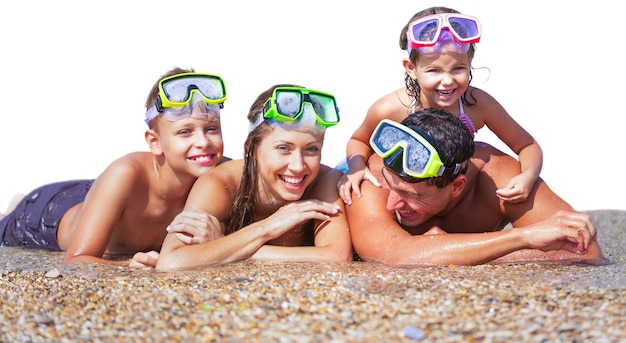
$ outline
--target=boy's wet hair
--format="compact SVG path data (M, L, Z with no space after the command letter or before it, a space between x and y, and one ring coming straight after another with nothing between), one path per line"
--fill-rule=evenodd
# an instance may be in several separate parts
M150 91L146 100L145 105L146 110L150 109L156 102L158 96L159 90L158 86L160 81L165 78L171 76L179 74L191 72L195 72L194 68L186 69L178 67L174 67L168 71L164 74L160 76L156 82L153 85ZM148 125L150 128L154 128L154 124L156 120L160 116L157 116L151 120Z

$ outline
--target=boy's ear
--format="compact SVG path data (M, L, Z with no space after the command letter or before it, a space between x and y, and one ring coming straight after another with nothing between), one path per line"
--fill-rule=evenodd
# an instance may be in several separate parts
M152 153L157 156L162 154L163 153L158 135L154 130L150 129L149 129L145 131L145 139L149 146Z
M406 72L410 77L414 79L416 78L415 73L416 68L414 64L408 59L410 58L404 58L402 61L402 63L404 67Z

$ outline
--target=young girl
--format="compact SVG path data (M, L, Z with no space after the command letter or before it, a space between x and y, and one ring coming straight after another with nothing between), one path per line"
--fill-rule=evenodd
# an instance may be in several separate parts
M339 117L334 97L328 94L290 85L276 85L260 94L251 107L248 117L250 124L249 133L244 146L244 160L227 161L197 180L190 193L184 210L171 224L156 264L158 270L177 270L218 265L247 258L298 261L352 261L352 245L343 203L335 186L342 174L337 170L321 164L321 153L326 127L338 123ZM189 227L206 227L210 233L208 239L201 243L190 239L186 240L184 234ZM141 258L141 253L134 258Z
M378 123L385 118L400 122L410 114L422 109L431 107L445 109L462 120L472 134L485 125L517 154L521 165L521 173L511 179L507 185L496 192L503 201L518 202L526 199L541 170L543 157L541 147L526 130L518 124L496 100L483 90L470 86L471 76L471 64L475 49L475 44L479 41L481 33L479 21L473 17L463 15L453 9L442 7L432 7L415 14L402 30L400 37L400 48L408 52L408 57L402 61L406 71L405 78L405 86L382 97L370 107L362 124L354 133L347 144L347 157L348 169L337 185L341 196L345 203L351 204L351 190L360 198L360 184L365 178L377 186L381 186L365 164L372 153L369 143L370 136Z

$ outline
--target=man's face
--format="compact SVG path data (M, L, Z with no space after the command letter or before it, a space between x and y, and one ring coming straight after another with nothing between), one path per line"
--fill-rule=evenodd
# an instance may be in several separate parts
M414 227L441 213L448 204L451 198L449 189L451 188L449 185L443 188L439 188L435 186L429 186L426 182L412 183L405 182L387 168L388 167L382 167L383 187L387 188L390 192L388 197L386 206L387 210L394 211L400 224L405 227Z

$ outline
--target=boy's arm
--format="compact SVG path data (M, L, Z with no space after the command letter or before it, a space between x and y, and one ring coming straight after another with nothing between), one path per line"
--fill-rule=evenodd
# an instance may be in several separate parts
M98 178L91 187L79 212L74 233L65 255L64 264L88 262L97 262L127 266L130 261L115 261L102 258L107 248L110 239L131 194L136 182L146 182L139 179L137 170L126 164L116 161L109 166Z

